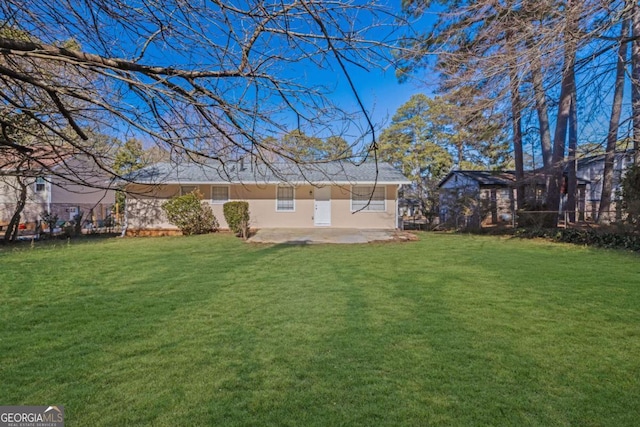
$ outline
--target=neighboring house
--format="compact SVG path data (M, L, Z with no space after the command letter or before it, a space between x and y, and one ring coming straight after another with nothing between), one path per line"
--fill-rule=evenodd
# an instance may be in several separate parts
M106 189L110 184L105 174L98 170L93 163L79 155L60 156L39 156L37 161L31 161L16 168L15 162L5 161L0 167L0 226L8 223L14 213L19 196L17 181L18 177L27 183L27 197L25 207L21 215L20 223L34 224L41 219L41 215L46 211L56 215L63 221L72 220L82 210L85 220L102 220L110 214L111 208L115 201L115 190Z
M330 162L311 165L298 165L285 163L268 165L244 162L221 163L212 161L205 163L161 163L144 168L131 174L128 178L131 182L126 185L127 199L126 223L128 234L159 234L177 229L168 223L161 207L164 202L175 196L198 190L210 205L222 228L228 228L223 213L223 203L234 200L248 201L252 228L319 227L389 229L397 228L397 197L399 185L410 183L401 173L388 164L366 162L359 165L348 162Z
M597 217L602 191L602 183L604 170L605 154L581 158L577 163L577 177L589 182L586 189L586 218L595 220ZM615 211L617 207L617 202L619 199L621 180L628 166L634 163L634 154L633 150L626 150L628 151L616 153L614 159L612 191L611 195L612 201L611 209Z
M439 183L440 207L440 223L461 228L471 227L475 228L489 224L512 223L515 204L515 174L511 172L479 171L452 171Z
M515 171L452 171L439 183L440 203L440 219L442 223L461 228L506 223L513 223L514 213L518 210L526 208L526 206L516 206L516 185ZM528 207L544 210L545 186L544 175L532 172L527 172L524 179L525 197L525 202ZM588 219L588 210L590 206L586 198L589 189L590 181L578 172L576 208L579 220ZM566 197L562 197L562 203L566 202ZM566 191L566 182L562 191Z
M399 215L402 217L411 217L422 216L422 203L419 199L402 197L398 201Z

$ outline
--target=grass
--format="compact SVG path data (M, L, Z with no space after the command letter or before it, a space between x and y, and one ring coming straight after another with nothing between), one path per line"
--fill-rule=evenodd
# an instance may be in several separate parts
M346 246L252 246L226 235L179 238L116 239L0 249L0 405L65 405L67 426L158 425L285 425L450 425L637 426L640 403L640 261L637 255L540 242L480 236L422 234L419 242Z

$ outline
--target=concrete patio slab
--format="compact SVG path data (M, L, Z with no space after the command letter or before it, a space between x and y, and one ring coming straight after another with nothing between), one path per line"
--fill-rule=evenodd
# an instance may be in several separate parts
M256 243L301 244L317 244L321 243L348 244L366 243L383 241L404 240L413 240L412 236L404 232L395 230L351 229L327 228L286 228L270 229L259 229L253 236L249 238L249 242Z

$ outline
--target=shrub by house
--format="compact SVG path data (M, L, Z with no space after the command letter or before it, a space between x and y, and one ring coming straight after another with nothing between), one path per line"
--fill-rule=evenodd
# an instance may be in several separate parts
M249 236L249 222L250 218L249 211L249 204L245 201L234 201L225 203L223 207L223 212L230 229L237 235L241 236L244 240Z
M179 228L184 235L204 234L218 230L219 224L210 206L206 203L201 201L202 196L198 191L175 197L162 204L162 208L167 217L168 221Z

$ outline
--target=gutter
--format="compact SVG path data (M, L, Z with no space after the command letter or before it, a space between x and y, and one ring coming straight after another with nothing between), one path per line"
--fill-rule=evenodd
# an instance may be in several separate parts
M312 182L306 181L272 181L266 182L244 181L231 182L227 181L222 182L212 181L183 181L179 182L173 181L167 181L162 183L154 182L133 182L130 184L141 185L235 185L281 185L285 184L290 185L310 185L315 186L338 185L408 185L412 183L412 181L332 181L316 181Z
M128 204L129 202L126 191L125 193L124 222L121 233L120 237L125 237L128 226Z
M398 185L395 190L395 192L396 190L394 206L395 204L395 227L396 229L400 229L399 216L399 200L398 195L400 186Z
M52 196L52 183L51 181L52 177L48 176L46 181L47 183L47 211L50 215L52 212L51 213Z

